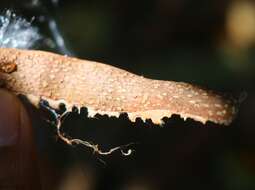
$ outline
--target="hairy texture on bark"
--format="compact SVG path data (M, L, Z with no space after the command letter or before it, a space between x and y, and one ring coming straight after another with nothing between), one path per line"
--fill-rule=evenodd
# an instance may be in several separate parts
M168 81L154 80L142 77L114 67L101 63L73 58L43 51L25 50L2 48L0 51L0 78L5 84L6 88L18 94L23 94L27 96L34 105L38 105L40 99L44 99L48 101L52 107L57 108L60 103L64 103L69 111L74 106L88 108L89 116L93 117L96 114L105 114L118 117L120 113L126 112L132 122L137 118L146 119L151 119L155 124L160 124L163 117L171 117L174 113L185 119L190 118L205 123L209 121L219 124L230 124L236 112L233 102L214 92L189 84L180 82ZM4 71L8 68L8 73ZM11 71L10 68L15 68Z

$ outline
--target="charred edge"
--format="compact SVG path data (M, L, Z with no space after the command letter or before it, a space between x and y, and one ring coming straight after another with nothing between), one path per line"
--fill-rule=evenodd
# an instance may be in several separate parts
M147 114L146 113L146 111L142 112L111 112L98 110L94 110L91 108L84 106L80 107L73 105L71 105L62 100L57 101L48 99L40 99L39 102L39 106L42 104L46 105L54 109L59 111L59 113L68 112L75 112L79 114L80 114L81 109L86 109L88 118L94 118L98 115L110 117L114 117L119 118L122 114L126 115L128 119L132 122L136 122L139 118L142 122L146 123L150 119L152 123L156 125L163 126L165 122L163 121L166 119L170 119L174 116L178 116L185 121L188 119L190 119L203 124L210 122L221 125L230 125L236 114L237 110L235 108L233 111L233 117L232 117L227 120L218 121L210 119L211 118L205 118L198 116L189 114L177 113L173 113L169 111L165 110L151 110L147 111ZM148 115L149 112L150 117L143 117L143 115L147 115Z

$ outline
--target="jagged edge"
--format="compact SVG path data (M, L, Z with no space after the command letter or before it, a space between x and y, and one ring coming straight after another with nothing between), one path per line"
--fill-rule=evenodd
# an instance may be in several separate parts
M113 112L98 110L93 109L92 107L86 106L84 105L80 106L77 104L71 104L62 99L56 100L50 99L50 98L31 95L26 94L27 99L35 106L38 107L41 100L44 100L48 102L50 106L54 109L59 109L59 104L64 104L68 112L71 112L73 107L77 108L79 113L81 108L87 108L88 112L88 117L92 118L97 114L102 115L106 115L109 117L114 117L118 118L121 114L126 113L128 117L131 122L135 122L137 118L140 118L144 123L147 119L151 119L153 123L159 125L163 125L164 123L163 118L165 117L170 118L174 115L179 115L184 121L188 119L189 118L191 119L202 123L205 124L210 121L221 125L228 125L231 123L232 119L231 117L229 120L219 121L213 120L209 118L204 118L196 115L188 114L180 112L178 113L174 113L168 110L150 110L146 111L128 112L123 111L121 112Z

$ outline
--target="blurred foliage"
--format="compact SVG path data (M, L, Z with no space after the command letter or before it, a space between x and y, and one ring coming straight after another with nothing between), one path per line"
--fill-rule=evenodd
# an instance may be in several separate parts
M184 81L201 85L217 90L230 93L239 96L244 90L249 95L240 106L238 116L232 125L228 127L213 126L209 124L205 126L192 121L185 122L177 118L166 122L166 128L151 127L150 122L132 124L124 119L110 119L103 117L96 119L89 119L75 114L65 122L65 129L69 135L80 137L105 145L104 148L136 141L141 142L137 146L135 155L129 158L123 158L118 155L104 158L107 162L106 166L102 165L92 153L84 151L81 147L71 148L56 142L49 127L35 121L38 132L39 146L43 155L52 162L52 176L62 176L59 181L62 185L62 189L68 189L70 178L70 184L77 184L76 189L128 189L132 190L149 189L214 189L239 190L255 188L255 139L255 123L253 119L255 114L255 90L254 86L255 72L255 50L254 46L255 38L255 1L235 0L148 0L141 1L129 0L112 0L108 1L98 0L86 0L32 1L36 4L31 4L32 0L1 0L1 9L12 8L20 14L29 18L35 16L34 24L39 26L45 38L53 38L46 22L39 20L45 15L55 19L69 49L78 57L85 58L108 63L147 77L168 80ZM38 48L53 51L58 51L52 47L43 44ZM82 178L77 166L85 173ZM84 186L77 187L84 182Z

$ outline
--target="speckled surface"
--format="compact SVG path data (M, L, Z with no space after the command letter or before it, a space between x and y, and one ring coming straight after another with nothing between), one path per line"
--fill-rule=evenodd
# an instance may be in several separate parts
M40 99L45 99L49 101L51 105L57 106L61 102L65 103L69 110L72 106L83 107L87 107L89 111L89 115L93 117L96 113L119 117L120 113L126 112L132 122L139 117L144 120L149 119L158 124L162 122L162 117L171 117L174 113L185 119L190 118L205 123L209 121L220 124L229 125L234 117L236 111L232 101L214 92L190 84L179 82L154 80L145 78L111 66L101 63L77 59L41 51L34 51L11 49L0 49L0 67L2 68L12 64L16 64L14 72L4 72L4 68L0 70L0 80L4 81L6 88L19 94L27 95L34 104L38 104Z

